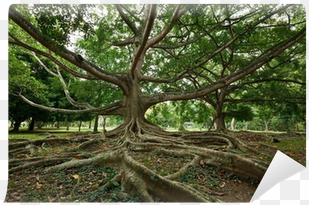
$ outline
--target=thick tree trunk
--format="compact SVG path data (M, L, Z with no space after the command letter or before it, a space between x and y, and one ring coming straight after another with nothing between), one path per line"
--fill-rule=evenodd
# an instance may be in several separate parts
M226 128L224 120L224 114L222 112L222 106L220 106L218 105L216 109L216 119L217 129L215 130L220 131L225 130Z
M132 80L129 86L130 86L129 91L129 95L125 97L125 106L126 110L124 118L124 122L125 124L129 123L133 123L133 131L137 131L136 129L138 125L139 127L138 123L145 121L146 121L144 115L146 111L145 104L143 101L142 94L141 92L139 83L137 78L133 78L135 79L130 79Z
M215 130L219 131L226 130L226 128L223 116L219 116L221 117L217 117L216 121L217 127L217 129Z

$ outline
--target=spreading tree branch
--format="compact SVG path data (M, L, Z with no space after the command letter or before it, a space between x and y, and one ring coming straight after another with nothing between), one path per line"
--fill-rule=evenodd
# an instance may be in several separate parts
M13 21L25 31L38 42L40 43L49 50L53 52L74 65L101 79L107 82L109 82L119 86L124 92L126 89L123 76L110 73L103 70L97 66L89 62L81 56L69 50L50 39L46 39L38 29L21 15L14 7L15 6L10 6L9 11L9 18Z
M156 13L156 9L157 5L151 5L150 12L149 12L146 24L141 40L141 42L139 42L138 48L131 65L131 75L134 76L134 74L137 64L140 59L141 55L145 52L146 45L149 36L155 19Z
M180 18L186 11L185 9L180 9L180 8L179 4L175 9L173 14L170 20L170 23L166 26L164 30L163 30L156 36L150 39L147 43L147 48L151 47L159 42L170 32L173 27L177 22Z
M241 70L232 74L228 75L220 80L214 83L208 85L199 89L188 91L175 92L155 94L148 98L149 103L169 101L170 100L187 100L201 97L219 89L229 85L234 82L250 74L258 69L278 56L287 49L292 46L296 43L301 39L306 36L306 27L302 28L296 35L284 41L278 45L273 46L269 51L270 52L265 53L261 56L245 67Z
M262 83L274 81L288 83L293 83L301 85L306 85L306 83L305 82L301 82L293 79L289 79L273 78L263 78L265 79L261 79L249 81L243 82L237 85L233 85L228 87L228 93L231 93L235 91L236 90L240 89L246 85L250 85L260 83Z
M58 66L56 66L57 72L57 74L53 72L49 69L47 67L35 54L34 52L33 55L37 60L42 67L49 73L54 76L58 78L62 85L65 95L67 99L74 107L86 109L91 109L95 108L88 103L81 103L77 102L72 98L65 82L61 74L60 70Z
M100 79L94 76L80 73L79 73L71 69L62 63L54 57L49 53L44 52L40 50L30 46L22 42L16 37L13 34L9 33L10 37L12 37L14 40L15 41L9 40L9 44L12 45L20 46L28 50L45 57L51 60L52 61L62 69L67 72L71 74L76 77L89 80L96 80Z
M306 105L306 99L304 98L302 99L301 97L299 100L295 100L298 98L294 98L294 100L276 98L272 99L264 98L250 98L246 99L225 99L224 103L225 102L240 103L257 102L280 102L285 103L302 104Z
M228 42L222 46L220 47L215 51L204 59L194 65L193 68L195 68L199 67L203 65L213 58L215 56L220 53L224 50L229 47L237 40L241 37L248 33L252 31L256 26L265 21L272 16L282 11L293 5L285 5L287 6L282 6L282 7L270 13L262 18L251 26L246 29L241 33L237 35Z
M138 34L138 30L137 29L134 25L128 18L123 11L121 5L117 4L115 6L121 17L129 27L131 29L135 36Z

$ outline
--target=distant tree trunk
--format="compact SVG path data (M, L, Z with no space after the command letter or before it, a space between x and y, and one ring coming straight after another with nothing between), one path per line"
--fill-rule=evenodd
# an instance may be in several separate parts
M92 121L91 119L89 122L89 129L91 129L91 125Z
M306 132L306 118L303 122L303 131Z
M183 123L181 123L178 129L178 130L182 132L186 131L185 127L184 129Z
M78 125L79 128L79 131L81 131L82 121L80 119L79 123L79 127Z
M103 116L103 132L106 132L106 122L107 116Z
M12 131L14 132L18 132L19 130L20 124L21 126L22 121L15 121L14 126Z
M212 117L211 115L210 120L211 118L211 124L208 130L209 132L211 130L214 125L214 129L217 130L217 124L215 123L216 119L216 117Z
M265 127L265 131L268 131L268 122L266 121L264 121Z
M231 130L233 130L234 132L235 128L235 118L232 118L231 125Z
M56 126L58 130L60 127L60 121L58 120Z
M35 120L36 119L32 118L30 124L29 123L29 127L28 131L33 131L34 130Z
M246 121L245 126L245 131L248 131L248 121Z
M298 123L295 123L295 132L299 132L299 130Z
M37 128L40 129L42 128L43 124L43 122L39 121L37 124Z
M70 123L68 121L67 124L66 130L68 131L69 129Z
M95 120L94 126L94 130L92 131L97 132L98 132L98 125L99 115L96 115Z

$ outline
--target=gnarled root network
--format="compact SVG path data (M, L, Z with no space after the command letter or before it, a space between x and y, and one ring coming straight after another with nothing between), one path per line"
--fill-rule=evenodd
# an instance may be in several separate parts
M258 159L256 151L248 146L242 141L227 134L211 132L168 132L151 124L143 122L134 123L132 122L121 126L118 129L105 133L103 137L101 133L81 135L75 138L73 137L61 138L54 136L49 136L43 139L35 140L10 141L9 150L9 172L12 173L26 168L43 166L47 172L62 169L68 169L91 165L110 167L115 167L119 169L118 174L112 179L103 185L103 189L109 189L115 181L121 183L121 190L123 194L133 193L139 197L143 202L153 202L155 197L168 201L181 202L204 202L213 201L209 194L185 184L177 180L191 169L202 164L212 166L219 167L228 172L257 181L261 180L269 164ZM187 157L187 162L183 164L178 169L164 175L148 167L145 163L141 162L137 156L141 156L145 153L155 153L168 156ZM58 147L59 152L46 153L40 156L36 153L47 151L52 147Z

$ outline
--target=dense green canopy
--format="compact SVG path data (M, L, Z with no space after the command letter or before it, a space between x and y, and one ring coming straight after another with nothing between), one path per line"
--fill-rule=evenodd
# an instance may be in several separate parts
M305 8L299 5L159 5L16 5L11 5L9 13L10 20L9 29L9 41L12 52L17 46L31 58L47 59L55 64L41 62L41 67L47 67L60 78L57 72L66 72L74 76L62 81L70 102L83 110L65 110L35 105L40 108L69 113L84 113L89 112L106 115L110 114L131 115L123 111L123 105L133 93L132 86L136 82L140 104L143 104L141 115L151 106L161 102L173 100L184 100L202 98L216 109L222 110L222 105L225 100L229 102L275 100L299 102L304 103L305 61ZM90 105L89 97L84 99L88 104L73 103L73 99L69 96L68 81L74 79L99 80L111 84L104 95L93 83L93 90L101 99L99 104ZM35 91L36 87L44 86L31 77L27 83L38 96L42 89ZM15 61L13 54L10 58L10 68L27 69L12 65ZM11 75L10 82L18 81L15 75ZM9 93L23 95L23 92L10 91ZM252 87L259 90L253 93ZM96 109L97 105L103 107Z

